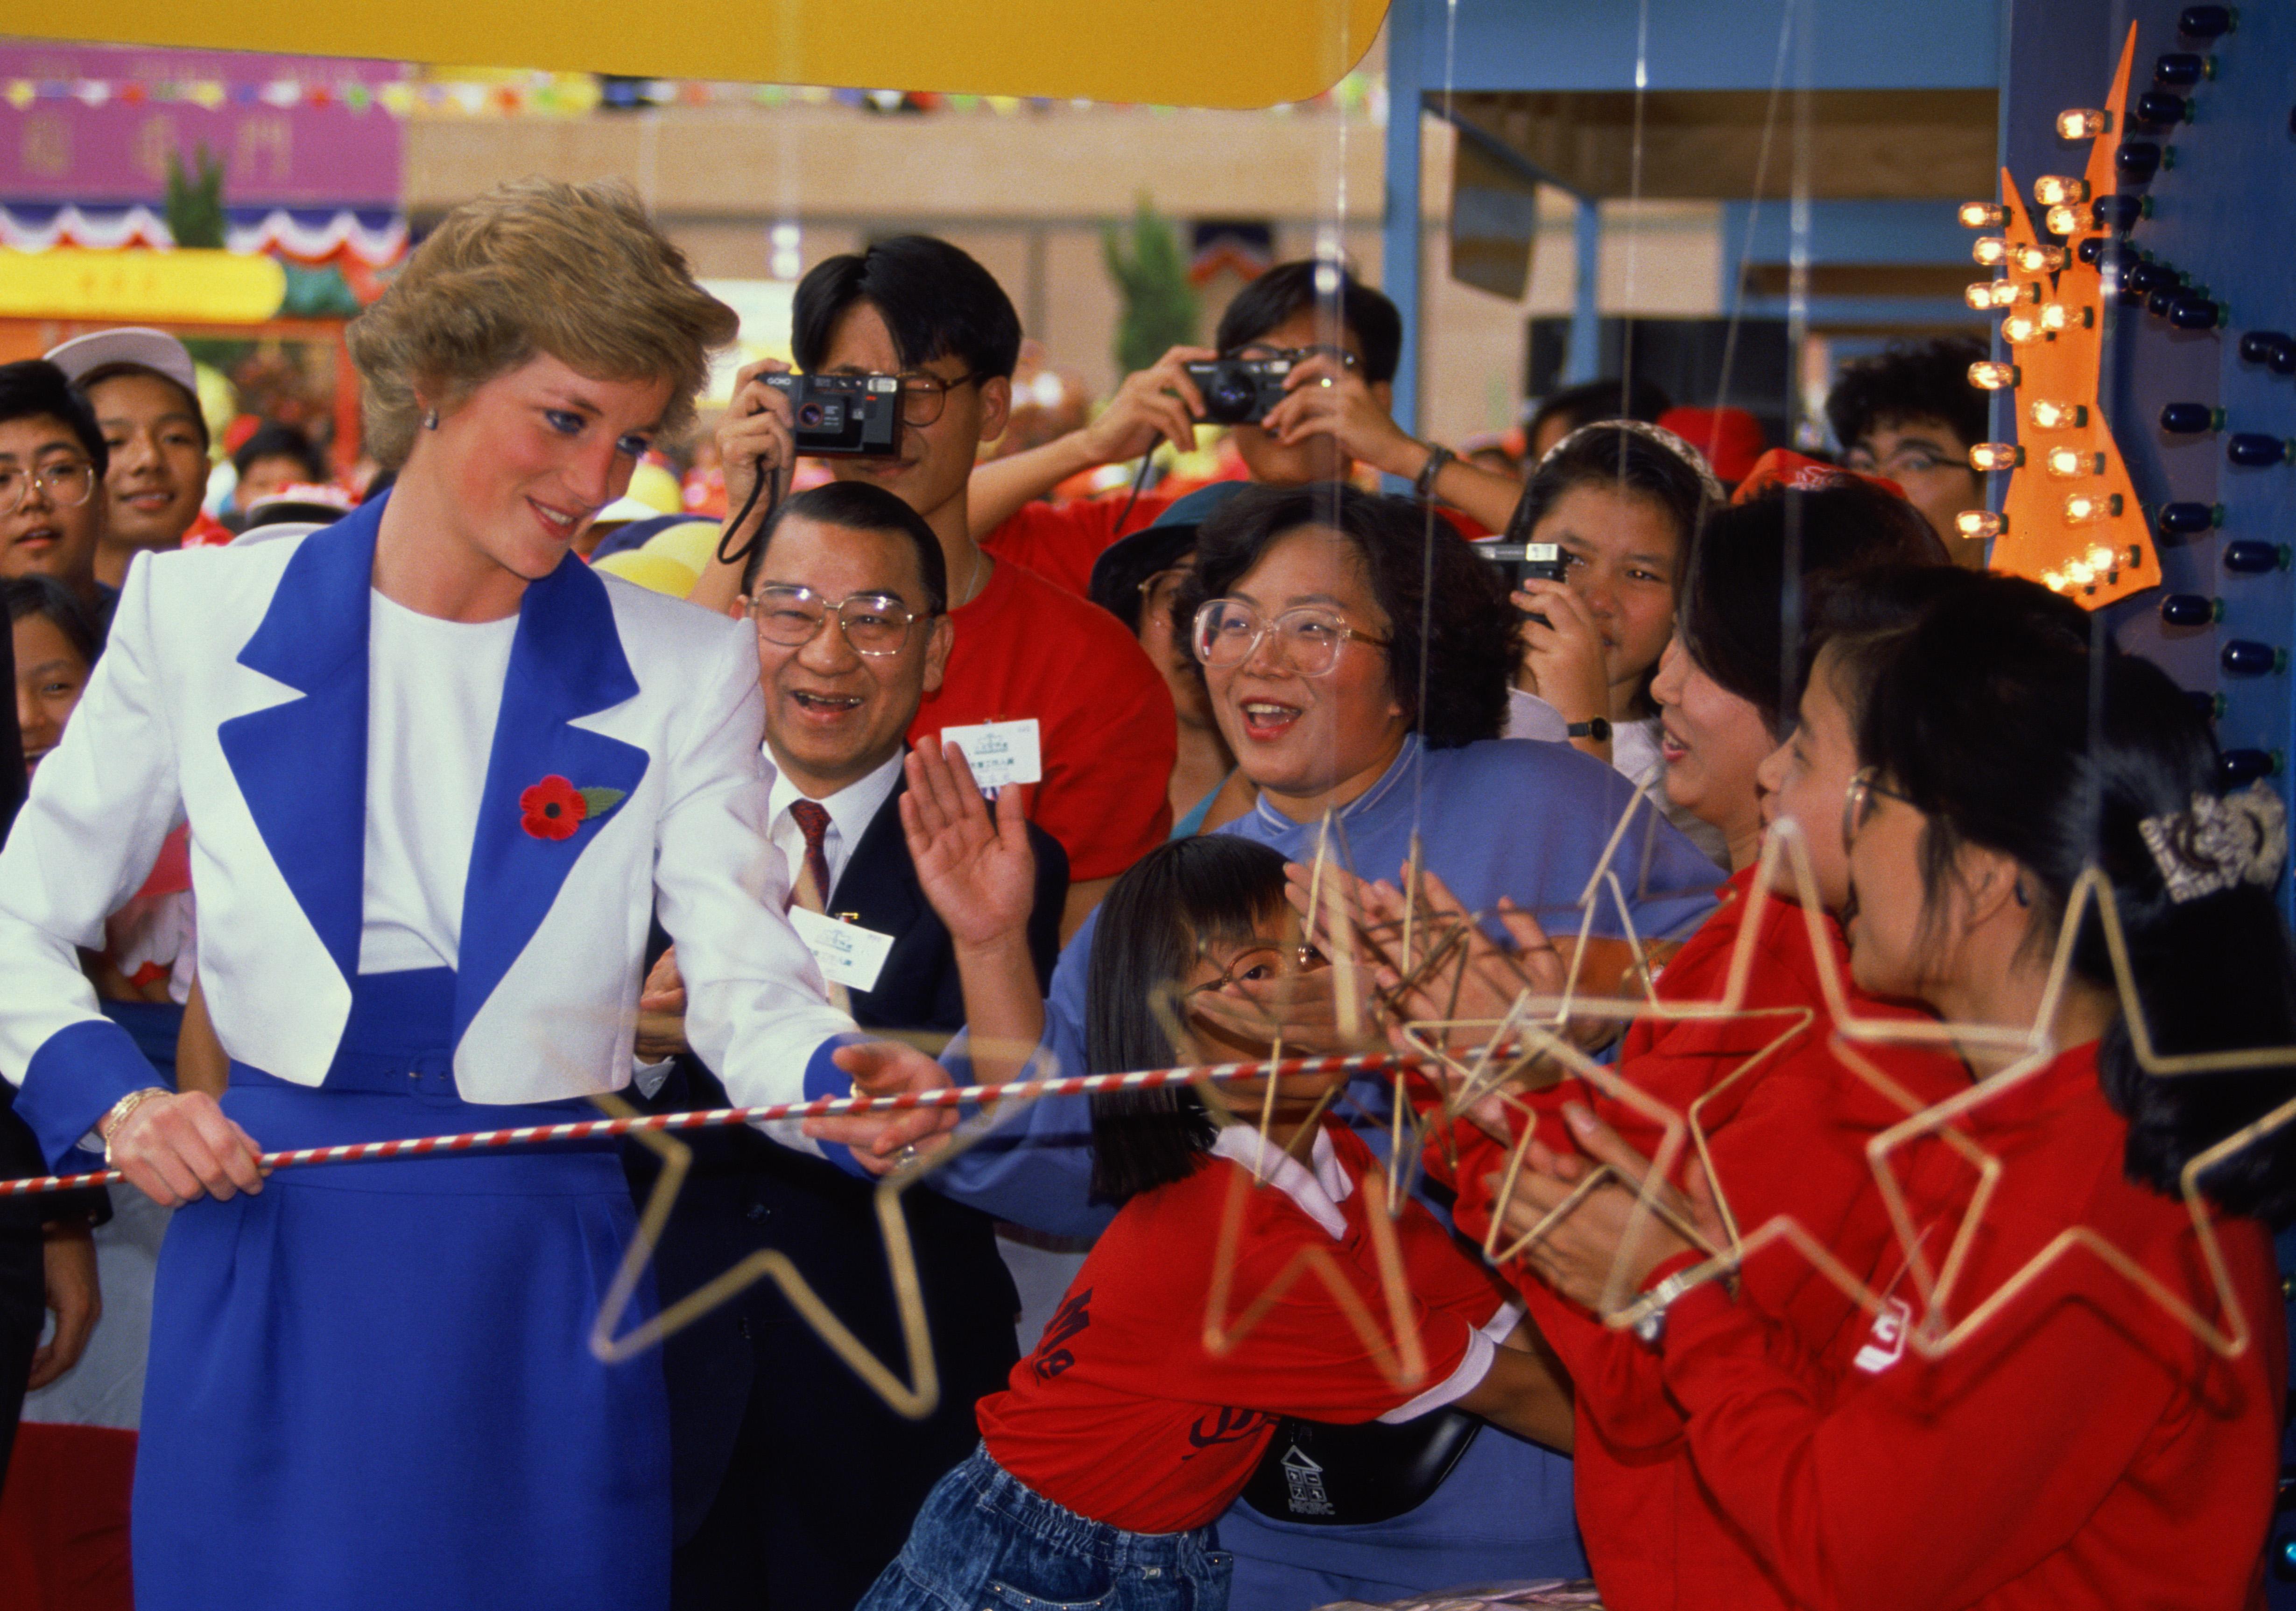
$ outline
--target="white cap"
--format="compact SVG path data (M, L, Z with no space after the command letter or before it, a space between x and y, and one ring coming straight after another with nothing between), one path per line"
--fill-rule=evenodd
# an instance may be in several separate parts
M162 331L148 327L128 327L89 333L62 343L45 355L46 360L56 365L75 385L86 374L116 366L127 365L152 370L181 386L196 399L199 386L193 360L182 342Z
M593 517L593 525L621 524L660 517L663 512L641 498L626 496L601 508Z

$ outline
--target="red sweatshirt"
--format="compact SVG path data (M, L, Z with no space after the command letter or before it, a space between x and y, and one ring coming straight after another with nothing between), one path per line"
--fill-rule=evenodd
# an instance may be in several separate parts
M1803 908L1775 898L1766 903L1744 999L1750 1015L1714 1020L1636 1020L1627 1033L1617 1069L1627 1081L1679 1112L1742 1069L1747 1071L1700 1109L1716 1177L1743 1237L1780 1214L1791 1214L1860 1276L1895 1274L1897 1244L1861 1150L1864 1138L1904 1118L1909 1110L1874 1091L1828 1049L1831 1024ZM1662 1360L1628 1331L1612 1329L1517 1265L1510 1271L1534 1320L1570 1370L1577 1389L1576 1499L1583 1538L1606 1605L1618 1611L1679 1607L1785 1607L1793 1601L1696 1478L1681 1412L1665 1393ZM1844 1367L1864 1339L1863 1312L1789 1245L1758 1252L1741 1276L1747 1294L1821 1360ZM1750 870L1727 882L1718 908L1660 975L1659 997L1674 1004L1719 1000L1749 908ZM1961 1062L1933 1049L1878 1044L1863 1053L1923 1106L1968 1088ZM1461 1226L1479 1236L1490 1221L1485 1176L1503 1172L1507 1155L1480 1132L1461 1125ZM1631 1109L1573 1081L1538 1101L1551 1144L1571 1147L1554 1115L1564 1096L1584 1100L1647 1155L1662 1133ZM1849 961L1837 925L1822 916L1824 941L1846 985ZM1856 1016L1908 1017L1910 1013L1850 990Z
M1225 1510L1251 1475L1282 1415L1345 1423L1404 1419L1438 1409L1472 1390L1489 1369L1494 1344L1519 1319L1499 1281L1461 1251L1415 1200L1393 1224L1428 1369L1424 1380L1399 1386L1363 1342L1324 1279L1301 1270L1224 1356L1207 1351L1203 1332L1218 1245L1231 1195L1255 1161L1268 1184L1247 1196L1227 1310L1230 1329L1312 1247L1333 1258L1384 1334L1390 1327L1359 1181L1382 1167L1351 1130L1328 1122L1315 1143L1312 1171L1283 1154L1259 1162L1257 1130L1242 1125L1224 1130L1213 1158L1191 1176L1131 1198L1095 1244L1033 1354L1016 1364L1006 1390L980 1401L977 1414L987 1449L1003 1468L1037 1492L1082 1516L1132 1532L1163 1534L1207 1525Z
M1688 1416L1691 1452L1700 1478L1802 1605L1817 1608L2194 1607L2262 1607L2262 1549L2271 1517L2287 1363L2282 1303L2270 1240L2257 1221L2219 1217L2216 1226L2251 1339L2242 1356L2222 1360L2087 1249L2073 1249L1941 1361L1925 1361L1890 1318L1874 1324L1849 1369L1814 1371L1789 1326L1709 1283L1670 1308L1661 1347L1667 1388ZM2219 1327L2228 1325L2202 1264L2195 1231L2185 1206L2124 1178L2126 1128L2100 1092L2094 1042L1967 1114L1963 1128L2004 1165L1947 1317L1964 1318L2070 1226L2093 1227ZM1950 1238L1968 1206L1965 1169L1933 1167L1942 1148L1929 1143L1901 1171L1931 1246Z

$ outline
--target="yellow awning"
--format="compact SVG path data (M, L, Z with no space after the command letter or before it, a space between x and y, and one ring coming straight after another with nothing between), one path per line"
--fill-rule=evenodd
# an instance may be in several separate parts
M1386 10L1386 0L696 0L636 10L618 0L359 0L346 5L312 5L306 0L237 0L234 4L155 5L149 0L86 0L70 7L0 0L0 33L54 38L692 78L1241 108L1308 99L1334 85L1369 49Z
M285 292L284 270L275 258L211 250L115 251L58 248L37 253L0 249L0 316L170 324L196 323L247 324L268 320L279 312Z

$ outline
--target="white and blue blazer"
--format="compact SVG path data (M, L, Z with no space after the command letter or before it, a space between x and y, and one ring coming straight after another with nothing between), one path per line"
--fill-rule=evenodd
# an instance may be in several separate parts
M102 946L104 920L140 887L172 826L189 821L202 988L217 1035L232 1058L296 1084L321 1085L347 1027L363 925L371 580L381 500L326 529L263 545L144 555L131 569L102 656L62 744L44 762L0 859L0 1068L52 1161L77 1142L123 1094L158 1081L126 1032L101 1015L74 948ZM498 1106L573 1097L627 1084L649 917L655 910L676 944L688 993L688 1041L745 1106L850 1089L827 1054L855 1025L829 1004L818 966L783 916L790 874L766 834L768 783L754 645L741 624L600 574L571 556L524 592L464 891L453 1029L455 1086L465 1101ZM623 793L619 804L559 840L526 832L520 794L551 776ZM788 1126L776 1138L812 1151Z

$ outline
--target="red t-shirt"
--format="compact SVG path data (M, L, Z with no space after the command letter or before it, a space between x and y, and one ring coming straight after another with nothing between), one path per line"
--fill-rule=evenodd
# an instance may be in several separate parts
M1316 1140L1314 1171L1279 1155L1258 1190L1242 1160L1257 1157L1258 1133L1249 1126L1226 1129L1212 1160L1191 1176L1132 1198L1097 1241L1034 1352L1015 1367L1007 1390L981 1401L977 1414L988 1453L1029 1488L1080 1515L1127 1531L1162 1534L1205 1525L1220 1514L1250 1479L1281 1416L1360 1424L1405 1409L1423 1414L1469 1392L1488 1371L1492 1339L1481 1328L1514 1320L1500 1283L1464 1253L1415 1200L1394 1224L1427 1368L1423 1380L1398 1386L1313 1268L1294 1269L1307 1249L1330 1255L1386 1336L1392 1336L1358 1181L1381 1167L1362 1141L1343 1127L1327 1124ZM1222 1358L1210 1353L1204 1338L1218 1246L1233 1192L1244 1197L1226 1316L1230 1329L1265 1292L1277 1298Z
M1627 1082L1680 1113L1697 1102L1715 1172L1742 1236L1790 1213L1862 1278L1890 1260L1897 1243L1861 1150L1863 1141L1908 1113L1839 1064L1828 1043L1832 1026L1802 907L1775 898L1766 902L1748 975L1744 1016L1634 1021L1616 1067ZM1583 1538L1606 1605L1626 1611L1700 1604L1784 1608L1793 1603L1697 1479L1681 1413L1666 1396L1662 1361L1629 1332L1611 1328L1518 1265L1509 1270L1534 1320L1577 1383L1574 1488ZM1745 1292L1836 1368L1845 1368L1864 1338L1864 1314L1789 1245L1758 1252L1742 1272ZM1724 884L1718 908L1662 971L1656 993L1671 1005L1720 1000L1750 907L1751 868ZM1930 1048L1874 1043L1860 1051L1923 1106L1966 1089L1970 1077L1960 1061ZM1504 1174L1507 1155L1479 1130L1461 1125L1459 1225L1479 1237L1489 1225L1488 1176ZM1538 1099L1543 1138L1563 1151L1571 1147L1554 1116L1564 1096L1585 1101L1647 1156L1661 1132L1635 1111L1573 1081ZM1837 924L1821 914L1820 933L1846 987L1849 959ZM1918 1015L1849 990L1855 1016L1898 1018Z
M1160 493L1144 494L1126 516L1127 495L1077 499L1057 505L1036 500L1025 505L990 533L981 546L995 556L1017 561L1049 580L1080 596L1087 592L1091 569L1100 555L1120 537L1149 526L1175 499Z
M1043 777L1032 793L1029 816L1062 844L1075 883L1112 877L1164 841L1172 825L1168 790L1177 747L1177 719L1168 686L1133 637L1113 617L1009 560L999 560L980 596L950 613L955 634L942 686L924 698L908 735L913 743L931 741L943 727L1031 718L1038 721Z
M1966 1608L2263 1607L2263 1550L2272 1518L2288 1363L2283 1301L2270 1237L2257 1221L2214 1216L2233 1289L2251 1333L2242 1354L2221 1359L2087 1246L2070 1246L1955 1351L1932 1363L1906 1340L1921 1299L1858 1328L1860 1345L1847 1369L1813 1369L1788 1327L1744 1297L1734 1303L1710 1282L1670 1307L1661 1347L1666 1390L1684 1410L1696 1474L1802 1607ZM2103 1097L2092 1042L1964 1114L1963 1130L2002 1164L1945 1316L1957 1325L2070 1228L2089 1227L2219 1329L2229 1327L2185 1205L2124 1177L2127 1125ZM1932 1139L1892 1157L1924 1247L1945 1249L1971 1212L1971 1171Z
M1177 497L1146 493L1125 517L1126 494L1060 503L1029 502L992 531L980 545L994 556L1015 560L1079 596L1087 593L1093 564L1118 538L1150 526ZM1438 511L1461 536L1472 540L1490 535L1470 517L1445 506Z

